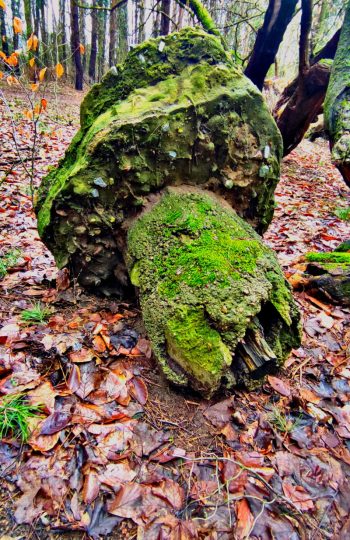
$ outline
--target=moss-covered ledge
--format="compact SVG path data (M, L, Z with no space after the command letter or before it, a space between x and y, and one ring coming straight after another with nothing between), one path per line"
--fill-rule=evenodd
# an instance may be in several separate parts
M229 385L241 382L242 374L253 375L246 366L242 366L242 358L236 351L238 344L244 340L249 328L258 328L277 363L282 363L292 347L300 344L299 316L290 291L273 253L248 224L226 205L208 193L183 187L169 189L151 209L143 214L129 229L127 245L127 263L133 283L139 290L144 322L156 356L166 376L177 385L190 385L207 397L219 388L223 380Z

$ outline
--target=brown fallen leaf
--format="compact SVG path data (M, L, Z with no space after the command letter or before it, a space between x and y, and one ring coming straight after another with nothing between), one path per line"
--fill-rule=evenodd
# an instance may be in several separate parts
M314 509L314 504L310 496L303 487L299 485L295 486L286 481L284 481L282 485L283 489L284 495L293 502L297 509L301 511L306 511Z
M275 391L286 397L290 397L291 395L291 389L289 383L288 383L277 377L273 376L268 376L268 381L269 383Z

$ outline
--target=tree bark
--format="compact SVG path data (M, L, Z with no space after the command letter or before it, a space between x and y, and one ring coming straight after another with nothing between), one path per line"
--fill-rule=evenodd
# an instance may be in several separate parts
M275 114L277 123L282 135L284 146L284 156L289 154L302 140L309 126L319 114L323 104L330 75L330 66L321 62L312 66L304 75L302 84L297 85L296 89L289 100L287 105L279 116Z
M59 14L60 22L59 26L60 30L60 41L59 39L60 47L59 56L60 62L65 64L68 56L67 49L66 26L66 0L60 0L59 7ZM66 64L66 72L68 67Z
M26 26L26 36L29 37L33 32L32 17L32 13L31 0L24 0L24 11Z
M74 0L70 0L71 14L71 49L74 60L75 70L75 90L83 90L83 68L81 58L80 48L79 21L79 9L77 5Z
M312 0L302 0L302 9L301 26L299 48L299 72L298 76L284 92L275 109L274 115L283 138L284 148L284 155L288 155L302 140L310 124L316 119L322 108L329 80L330 72L330 66L322 61L316 64L310 65L310 37L312 18Z
M170 14L171 0L162 0L161 5L161 12L160 31L160 35L167 35L169 34L170 26Z
M98 14L98 80L102 80L101 79L104 73L104 69L106 52L106 36L107 18L107 14L105 10L101 10ZM101 8L104 4L104 0L100 0L99 5L100 3Z
M6 56L9 56L9 45L7 39L6 27L5 18L5 13L3 8L0 8L0 24L1 42L2 50Z
M109 38L109 67L111 67L115 65L116 61L116 23L117 17L116 10L114 10L110 12L110 17Z
M332 151L332 160L341 173L346 183L350 186L350 2L348 2L344 21L337 50L331 72L331 76L325 103L325 122L330 135L330 143Z
M19 7L19 0L11 0L11 9L13 17L18 17L20 16ZM19 35L15 33L13 33L13 49L16 50L19 48Z
M85 74L86 66L86 53L85 55L86 47L86 21L85 17L86 11L85 9L79 9L79 20L80 36L81 44L83 45L84 49L84 54L82 54L82 58L83 70Z
M247 67L245 73L254 83L260 89L262 89L265 78L270 67L273 63L287 27L293 16L297 4L297 0L270 0L268 8L266 12L263 25L258 32L252 55Z
M117 62L119 63L123 62L127 54L128 50L128 14L127 3L117 8Z
M91 47L89 63L89 78L91 83L95 82L96 78L96 70L97 48L98 26L98 19L96 9L92 9L97 5L97 0L93 0L92 4L91 17Z

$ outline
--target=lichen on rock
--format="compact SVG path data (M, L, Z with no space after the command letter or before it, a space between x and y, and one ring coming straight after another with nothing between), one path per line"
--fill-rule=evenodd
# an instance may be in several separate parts
M207 397L217 390L225 378L229 384L237 383L240 376L241 366L235 365L235 352L238 344L244 339L248 329L255 324L260 324L267 342L281 363L293 347L300 343L299 318L289 287L284 278L274 254L261 240L249 224L245 223L229 206L224 205L211 194L191 188L169 188L168 192L132 225L128 234L127 262L134 285L139 288L140 298L144 322L154 350L166 376L175 383L181 385L189 384Z
M279 177L279 163L282 151L280 134L258 90L239 70L218 39L198 29L186 29L163 38L153 39L133 49L128 55L124 64L109 72L101 83L93 87L84 100L81 110L81 127L60 165L47 176L40 189L37 206L39 233L54 255L59 266L70 265L83 284L98 286L115 277L116 264L120 267L123 257L123 227L126 220L137 215L148 202L148 197L169 185L191 184L203 187L220 195L259 232L265 231L272 217L274 204L273 193ZM121 282L128 280L123 274Z

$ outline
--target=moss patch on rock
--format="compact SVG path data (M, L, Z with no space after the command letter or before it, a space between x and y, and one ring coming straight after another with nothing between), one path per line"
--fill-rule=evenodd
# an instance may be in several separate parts
M139 289L143 318L157 358L168 378L177 384L189 384L204 395L209 396L218 389L223 378L233 381L234 375L235 350L255 317L269 309L270 315L259 321L266 330L266 340L275 352L281 363L293 346L298 346L300 338L298 322L299 316L290 291L272 251L263 244L259 236L229 206L225 207L209 193L170 187L168 191L149 211L145 213L132 225L127 238L127 263L134 283ZM228 369L233 362L233 370Z
M272 217L274 204L273 195L279 176L279 163L281 156L281 136L256 87L238 70L218 39L198 29L186 29L169 36L146 42L129 53L123 66L109 73L101 83L93 88L85 98L81 111L81 128L58 167L45 178L40 189L37 206L39 233L54 255L60 267L70 264L82 284L98 286L115 275L115 265L123 259L123 225L126 220L137 215L148 202L148 197L168 185L190 184L204 187L221 195L237 212L260 232L266 229Z

